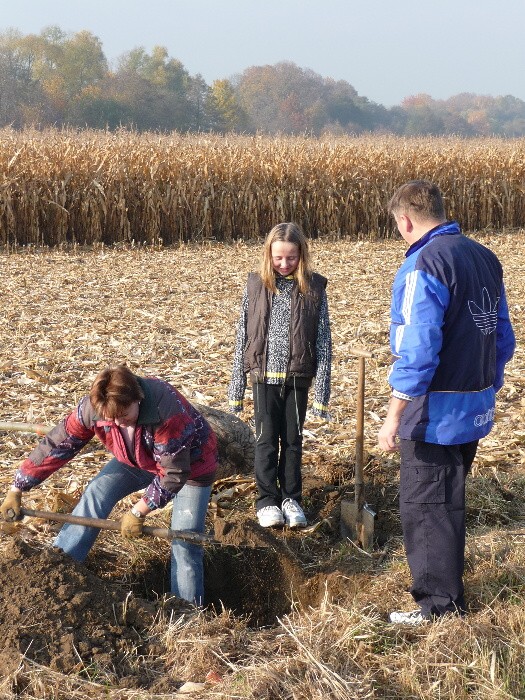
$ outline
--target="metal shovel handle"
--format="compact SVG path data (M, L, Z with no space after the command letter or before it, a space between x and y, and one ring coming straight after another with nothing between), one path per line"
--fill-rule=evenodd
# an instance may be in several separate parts
M90 527L94 527L105 530L120 531L120 522L115 520L78 516L67 513L51 512L34 510L25 508L21 508L21 514L25 516L35 517L60 522L70 523ZM168 540L182 540L196 545L213 544L218 544L211 536L198 533L183 531L178 531L160 527L144 526L143 531L144 534Z

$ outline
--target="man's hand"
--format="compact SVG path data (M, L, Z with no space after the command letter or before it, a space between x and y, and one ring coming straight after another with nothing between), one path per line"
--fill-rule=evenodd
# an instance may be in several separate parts
M381 449L386 452L394 452L399 450L399 446L396 440L399 423L399 421L394 421L387 418L378 433L378 442Z
M0 506L0 514L5 521L11 521L11 522L22 519L21 508L21 499L22 495L21 491L14 491L10 490Z
M123 538L129 539L138 538L143 534L144 517L138 517L129 510L121 519L120 531Z
M399 451L399 445L397 441L398 430L402 414L408 403L408 401L392 397L390 401L386 418L378 434L378 442L381 449L386 452L392 452Z

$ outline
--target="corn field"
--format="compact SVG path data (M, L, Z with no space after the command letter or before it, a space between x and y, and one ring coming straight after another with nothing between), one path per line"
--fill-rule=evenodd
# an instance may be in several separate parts
M467 231L524 227L525 223L525 139L402 138L398 137L284 138L139 133L119 131L0 130L0 244L6 246L46 246L133 243L139 245L170 245L193 241L256 240L279 221L297 221L310 237L388 238L394 229L385 207L389 197L399 184L418 177L437 181L444 194L449 218L456 218Z

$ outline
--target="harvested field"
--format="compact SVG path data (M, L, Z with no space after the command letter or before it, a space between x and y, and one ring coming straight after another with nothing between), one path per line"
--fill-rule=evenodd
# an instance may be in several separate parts
M125 700L174 698L184 688L197 698L456 698L525 698L525 428L525 362L521 316L524 305L525 231L478 237L499 255L505 267L508 296L519 344L498 401L497 426L480 448L468 489L467 592L471 613L466 620L444 620L416 631L392 629L385 621L391 607L410 608L409 575L403 553L397 506L397 457L387 457L376 448L376 436L387 400L389 289L405 248L401 241L317 241L312 245L316 270L327 276L334 347L331 422L310 419L305 426L305 507L311 527L303 532L263 531L254 521L254 489L248 464L236 475L230 471L216 484L208 524L221 546L206 547L206 610L195 611L167 595L168 545L160 540L123 541L116 533L102 533L84 567L72 562L50 547L58 525L30 518L0 539L0 578L4 599L0 620L0 699L48 700L92 697ZM218 410L225 409L237 314L247 272L257 267L260 245L211 243L167 249L150 248L36 249L1 254L4 309L0 323L0 421L54 424L85 394L97 372L108 363L125 361L138 373L158 375L174 383L194 402ZM353 497L357 363L349 354L350 347L366 348L375 354L367 363L365 413L366 497L377 511L375 549L370 555L339 536L340 499ZM67 508L107 457L95 442L70 464L25 497L24 506L37 509ZM34 435L4 431L0 433L1 491L7 490L15 465L35 443ZM166 525L167 513L158 513L150 520ZM251 420L250 395L242 418ZM129 505L123 502L114 517Z

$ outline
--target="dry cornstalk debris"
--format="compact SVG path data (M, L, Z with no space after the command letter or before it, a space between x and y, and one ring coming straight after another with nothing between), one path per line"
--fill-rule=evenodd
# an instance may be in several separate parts
M466 621L447 621L416 632L393 631L384 621L389 607L410 605L409 578L396 519L397 457L379 453L375 441L387 401L389 290L404 249L400 241L316 241L311 245L316 269L329 278L328 290L334 345L331 422L309 419L305 430L305 476L333 489L332 506L336 507L339 491L353 482L357 364L347 350L359 346L375 353L366 366L365 429L365 476L383 507L384 529L393 528L373 557L365 557L320 528L293 541L282 535L284 547L293 547L298 561L305 561L311 605L294 607L281 626L257 629L229 611L191 613L184 611L152 619L151 638L157 640L160 667L149 657L145 666L158 682L147 690L117 688L112 670L81 667L80 675L66 676L19 659L2 682L0 697L49 700L89 695L116 699L173 697L178 680L204 683L211 670L223 680L206 688L202 697L317 698L478 698L482 700L518 698L523 690L525 562L521 537L513 535L523 521L525 430L523 324L524 232L478 236L499 254L505 268L509 305L518 336L518 348L498 398L497 424L492 434L482 443L469 486L467 584L474 610ZM1 254L3 312L0 321L0 420L50 425L61 418L85 394L97 372L108 363L125 361L139 373L158 375L176 384L193 402L224 410L238 310L247 272L257 267L261 246L239 242L230 245L206 244L163 248L18 250ZM107 458L106 453L94 442L75 461L25 498L28 507L48 509L56 502L67 509ZM245 476L223 478L217 485L210 517L253 519L253 482ZM115 535L101 541L98 551L123 581L134 561L155 555L147 541L132 548ZM1 490L7 490L14 467L36 442L36 436L6 431L0 434ZM54 535L47 525L37 522L16 533L45 549ZM252 419L250 391L243 420ZM329 519L333 511L319 512L319 521ZM0 562L8 538L0 539Z

